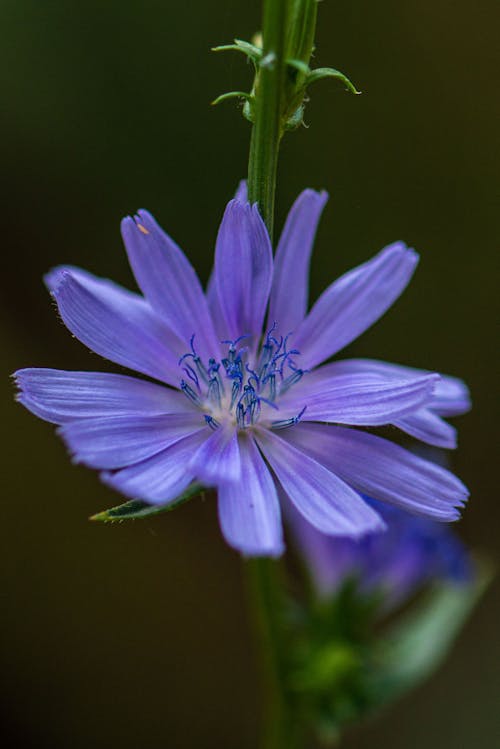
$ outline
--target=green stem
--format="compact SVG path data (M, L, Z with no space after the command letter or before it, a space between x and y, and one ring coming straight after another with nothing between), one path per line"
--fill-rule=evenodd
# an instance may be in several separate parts
M251 203L257 203L272 240L273 233L275 196L279 147L283 131L283 119L285 95L285 56L289 0L264 0L263 23L263 52L255 88L255 100L254 121L251 138L248 171L248 196Z
M283 682L283 657L286 646L284 639L282 592L279 563L274 560L266 558L250 559L245 564L247 573L250 602L258 643L260 648L262 677L266 687L264 707L264 725L262 749L292 749L297 745L293 717L287 700Z
M311 0L264 0L262 34L262 53L254 86L253 125L250 146L247 189L249 201L258 205L272 241L273 237L275 200L279 147L288 115L291 94L287 89L286 57L289 52L290 39L298 37L299 41L292 45L299 55L309 57L311 51L316 17L316 3ZM284 680L285 662L287 650L286 625L283 617L282 588L279 563L271 559L261 558L249 560L246 564L254 622L262 656L262 671L267 691L265 697L265 722L262 749L294 749L299 739L297 723L291 709ZM307 39L303 40L305 20L306 16L309 21Z

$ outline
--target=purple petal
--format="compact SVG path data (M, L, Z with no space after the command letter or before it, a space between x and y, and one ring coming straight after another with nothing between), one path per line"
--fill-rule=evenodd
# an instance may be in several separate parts
M357 375L341 375L331 378L325 388L314 388L314 381L309 388L305 377L304 384L300 391L300 396L307 407L303 417L305 421L328 421L347 424L375 426L390 423L396 417L402 416L420 407L431 399L438 375L429 375L415 379L401 381L374 379L370 375L361 374ZM299 398L299 392L295 395L292 390L293 399Z
M184 343L186 351L190 339L194 333L197 351L206 360L212 356L218 357L219 343L215 334L205 297L199 280L193 268L184 254L176 244L159 226L149 212L140 210L135 218L127 217L122 222L121 228L130 263L139 286L152 307L168 326Z
M242 335L260 335L271 286L273 262L271 245L267 231L256 205L252 206L233 200L227 205L217 237L214 272L214 291L218 297L217 303L220 309L225 327L225 339L235 339Z
M261 430L256 435L256 439L270 465L287 495L304 518L319 530L326 534L359 537L368 532L385 527L379 515L364 502L359 495L341 479L311 457L279 437L267 431Z
M216 485L226 481L236 481L240 478L241 470L241 461L236 428L231 424L223 424L214 431L191 458L190 465L194 470L198 480L209 485Z
M394 420L393 424L406 433L422 441L435 446L451 449L457 448L457 438L456 429L428 408L422 408L415 412Z
M209 308L217 335L220 340L227 338L227 327L224 315L221 308L215 281L215 272L212 272L207 285L206 295ZM247 180L241 180L238 185L234 198L237 201L244 204L248 203L247 188Z
M222 341L227 338L227 326L224 314L220 304L218 292L216 287L215 272L212 272L207 285L206 297L209 309L213 322L218 340Z
M218 511L222 533L229 544L244 554L250 556L280 556L284 550L283 535L279 502L274 482L253 440L242 436L240 440L241 466L241 480L237 482L223 483L218 489Z
M313 379L319 378L326 381L332 376L338 374L359 374L363 373L377 375L387 379L401 380L405 378L410 379L430 373L426 370L369 359L349 359L330 363L320 368L310 375ZM430 408L441 416L450 416L459 415L469 410L471 406L469 390L462 380L448 375L440 374L440 378L435 387L434 394Z
M328 199L327 192L318 192L308 189L301 193L290 210L277 247L270 302L268 328L276 321L280 330L285 333L295 330L305 317L307 310L310 260L317 228L322 211Z
M116 469L137 463L158 453L185 437L200 430L202 424L201 413L144 416L116 416L87 419L67 424L60 428L59 432L73 455L75 462L82 463L93 468L108 469Z
M238 185L237 189L235 193L234 199L241 203L248 203L247 180L241 180Z
M47 283L57 304L64 323L77 338L95 352L112 361L170 384L179 384L179 342L154 314L147 303L137 295L121 289L110 282L97 279L84 272L67 269L60 269L47 277Z
M128 497L140 499L155 504L166 504L178 497L195 478L193 472L189 467L189 462L193 453L206 438L208 429L205 427L197 432L176 442L165 450L145 460L114 473L104 472L100 476L105 483Z
M442 376L442 379L436 388L432 408L440 415L446 417L458 416L465 413L470 410L471 406L470 392L466 384L458 378L447 376Z
M379 319L394 302L406 287L412 276L418 261L418 255L402 243L396 243L383 250L371 260L346 274L332 284L320 297L304 321L299 327L293 341L295 347L301 351L303 366L310 368L327 359L355 339Z
M114 415L129 415L136 414L147 415L173 413L192 413L194 408L182 393L144 380L119 374L92 372L71 372L51 369L31 368L17 371L14 376L20 389L18 400L37 416L52 423L61 424L81 419Z
M302 423L287 431L286 438L294 446L308 451L315 459L337 474L358 491L371 497L397 505L411 512L444 521L458 520L460 514L456 507L462 507L468 495L467 489L458 478L444 468L416 456L399 446L379 437L352 429L327 425Z

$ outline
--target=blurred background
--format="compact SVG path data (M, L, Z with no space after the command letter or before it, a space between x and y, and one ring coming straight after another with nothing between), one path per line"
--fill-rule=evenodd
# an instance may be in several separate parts
M58 319L40 278L53 264L72 263L132 286L119 234L120 217L143 206L149 208L186 251L205 281L209 272L217 227L225 204L245 172L250 129L233 102L211 109L209 102L222 92L250 86L251 72L242 55L212 55L209 48L237 36L248 40L260 24L260 2L120 0L73 2L66 0L2 0L0 7L0 148L3 220L3 311L2 322L4 463L3 476L1 593L2 747L63 749L250 748L256 747L260 716L257 669L247 620L241 560L221 541L213 499L195 499L175 512L150 521L100 527L86 521L89 515L121 501L89 470L72 466L53 429L14 404L8 372L31 365L78 369L106 369L107 365L74 340ZM311 280L316 296L332 278L399 238L420 250L423 259L412 286L385 318L346 352L460 374L471 385L476 409L460 420L460 447L452 466L472 489L472 499L458 530L471 547L494 557L500 517L494 445L498 430L495 410L493 310L498 294L493 265L498 258L499 158L498 40L499 6L494 0L382 0L332 0L320 4L315 65L333 65L348 74L364 95L351 97L332 81L315 84L306 113L308 126L285 137L277 198L280 223L296 194L306 186L328 189L331 196L318 236ZM430 682L376 720L349 732L345 749L498 747L499 609L494 588L486 595L446 664Z

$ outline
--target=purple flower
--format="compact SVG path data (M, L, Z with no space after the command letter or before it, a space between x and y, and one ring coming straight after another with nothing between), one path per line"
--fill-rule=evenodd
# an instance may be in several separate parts
M418 261L417 253L398 242L331 284L307 313L308 270L315 232L327 195L306 189L292 207L279 241L274 262L269 236L256 207L246 203L242 189L227 206L217 237L214 268L206 295L188 259L146 210L122 222L122 233L131 266L143 297L73 267L56 268L45 279L67 328L95 353L158 382L117 374L25 369L16 373L22 403L36 415L55 424L76 460L101 471L102 480L122 494L157 504L171 503L193 480L217 488L220 525L229 544L247 555L279 555L284 550L278 486L310 524L327 534L357 537L385 526L381 515L361 497L361 493L443 521L457 520L468 491L454 475L379 437L351 428L391 424L432 443L454 445L453 430L439 417L462 412L468 407L467 389L459 380L377 362L339 362L318 367L381 318L406 287Z
M321 598L329 597L340 589L348 580L354 580L360 594L382 593L385 610L401 603L422 586L434 580L446 580L459 584L469 580L472 573L471 561L461 541L447 526L423 517L417 517L402 510L365 497L366 501L384 518L387 527L385 531L368 534L361 539L335 538L324 535L303 520L288 502L287 514L293 538L306 564L316 591Z

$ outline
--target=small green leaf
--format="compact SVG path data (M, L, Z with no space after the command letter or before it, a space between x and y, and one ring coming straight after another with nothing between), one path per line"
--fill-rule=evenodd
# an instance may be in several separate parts
M304 62L300 60L294 59L287 59L287 64L291 67L297 70L307 76L311 75L311 71L308 65Z
M201 493L205 488L198 484L192 484L188 489L167 505L158 506L149 504L141 500L132 500L96 514L90 517L91 521L112 522L120 522L124 520L137 519L142 519L173 510L197 494Z
M258 61L262 55L262 49L250 43L243 40L235 39L233 44L222 45L212 48L212 52L237 51L242 52L254 62Z
M332 68L318 68L311 71L307 78L306 85L308 85L324 78L333 78L341 81L350 92L356 94L360 94L361 92L357 90L350 80L341 72Z
M380 640L375 651L375 666L372 684L373 706L378 707L393 700L416 686L430 676L445 658L479 599L491 580L492 574L488 568L479 568L475 580L467 584L456 585L443 583L431 590L417 609L409 612L403 620L396 624L390 633Z
M221 95L211 102L212 107L213 106L217 105L222 102L230 99L237 98L248 100L252 100L252 95L246 92L236 91L232 91L234 92L229 92Z

